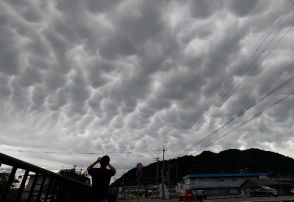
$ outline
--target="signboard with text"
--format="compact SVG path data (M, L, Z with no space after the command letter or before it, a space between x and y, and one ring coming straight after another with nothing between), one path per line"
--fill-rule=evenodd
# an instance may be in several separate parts
M138 177L142 177L143 175L143 167L142 163L138 163L137 165L136 176Z

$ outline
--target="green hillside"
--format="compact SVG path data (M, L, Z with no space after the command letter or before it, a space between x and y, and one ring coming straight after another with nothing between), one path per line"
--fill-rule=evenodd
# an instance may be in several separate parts
M177 159L173 159L165 161L165 168L166 180L169 180L170 184L174 184L178 181L182 179L183 176L193 173L228 173L251 172L268 172L270 176L274 177L283 176L294 176L294 159L282 155L277 153L255 149L250 149L242 151L235 149L231 149L216 153L205 151L197 156L184 156ZM141 184L147 185L148 184L156 184L156 162L144 167L144 176L140 179ZM126 173L116 181L113 185L133 185L137 184L136 170L133 168ZM161 174L160 169L162 166L162 162L159 162L159 182L161 182ZM169 171L169 177L168 176L168 169Z

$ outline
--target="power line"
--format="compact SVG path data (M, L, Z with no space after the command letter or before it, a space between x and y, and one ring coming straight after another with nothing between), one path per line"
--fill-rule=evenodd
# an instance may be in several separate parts
M265 44L263 48L262 47L263 43L270 35L273 32L274 28L280 24L284 18L287 9L292 6L293 1L288 1L288 4L285 5L285 10L281 12L283 13L282 18L280 16L279 20L274 23L272 27L268 33L267 32L265 36L263 39L253 50L257 50L253 51L242 66L246 66L245 67L245 69L249 70L249 73L251 73L252 69L253 68L249 69L251 64L255 64L253 63L257 62L255 65L257 66L261 64L263 60L262 58L265 58L277 45L285 36L290 30L285 33L272 48L267 50L267 48L271 46L275 39L282 30L283 29L279 29L274 35L270 41ZM238 84L237 87L231 85L230 89L226 91L223 95L219 95L221 101L221 96L225 99L222 104L223 105L229 98L229 97L233 94L229 95L228 94L233 88L238 89L240 84ZM257 52L258 54L250 63L250 58ZM240 68L237 74L238 75L244 68ZM287 21L288 22L292 19L289 17ZM214 105L218 98L214 102L213 106ZM258 50L261 49L261 51Z
M289 94L280 99L279 99L271 105L266 109L256 114L249 119L243 122L228 132L223 134L220 136L215 137L215 138L204 146L205 147L209 146L210 145L216 141L217 140L224 137L224 136L228 135L232 132L243 126L262 115L265 112L271 109L282 102L288 98L292 95L294 95L294 91Z
M11 149L2 149L6 151L7 151L23 153L31 153L46 154L50 154L67 155L96 155L107 154L119 154L126 153L124 154L141 153L151 153L154 155L155 152L159 152L161 150L142 150L136 151L138 150L130 151L121 151L113 152L115 151L109 152L70 152L52 151L41 151L29 150ZM57 170L62 169L60 168L59 168L55 170ZM51 169L49 170L54 170L54 169L49 168ZM128 168L131 169L133 168ZM67 169L66 167L65 169ZM84 167L83 169L85 169Z
M56 154L73 155L98 155L102 153L112 154L129 153L127 154L136 153L149 153L159 151L157 150L148 150L128 151L106 152L68 152L50 151L43 151L25 150L9 149L5 149L5 151L9 151L23 153L34 153L51 154Z
M248 107L243 111L239 113L234 117L215 130L200 140L198 141L190 147L186 149L179 155L177 157L181 156L184 154L189 150L200 144L211 137L215 134L216 134L222 130L228 125L232 123L233 121L237 120L241 117L245 115L246 111L247 112L256 106L260 103L264 101L266 98L270 96L276 92L280 90L288 84L294 79L294 73L292 76L270 91L260 98L258 99L256 103ZM294 65L292 68L292 73L294 70Z
M267 47L270 47L270 45L274 40L278 34L281 30L281 28L264 47L262 51L258 51L262 46L262 45L274 30L274 28L280 24L284 18L286 13L287 9L292 6L293 1L289 0L287 4L284 7L281 12L282 13L280 16L279 20L274 23L269 31L265 34L263 38L253 49L251 53L247 58L243 60L244 64L241 66L246 66L245 69L249 69L249 65L253 63L255 59L250 63L248 63L253 56L255 52L259 52L259 55L262 55L262 53L268 52L266 50ZM222 93L220 93L216 99L208 106L206 111L216 104L220 101L223 96L224 99L222 105L228 100L231 95L227 94L235 87L231 86L226 92ZM290 28L278 41L267 54L263 55L263 58L265 58L277 45L286 35L292 28L291 26ZM189 134L193 132L192 130L196 130L197 124L203 119L201 118L196 121L188 131L187 134ZM238 74L245 68L240 68L237 74ZM260 58L259 63L255 64L258 66L262 61ZM291 18L289 18L287 22L289 22ZM218 87L221 88L221 86Z
M224 127L230 124L234 121L236 120L238 121L241 117L242 116L247 112L258 104L265 100L268 97L276 92L280 90L285 86L291 82L294 78L294 75L292 75L292 76L282 83L270 91L265 95L260 98L256 103L251 106L249 106L246 110L241 112L235 117L230 120L223 125L219 128L217 130L213 131L213 134L210 134L204 138L195 145L194 146L198 145L203 142L207 140L209 141L209 138L214 136L211 136L216 133L222 133L222 129L226 128ZM293 69L294 67L292 67L292 73L294 69ZM265 108L267 107L266 105ZM230 127L229 125L228 127Z
M280 42L290 31L292 28L292 26L290 26L286 32L281 36L271 48L272 49L266 50L267 47L270 47L271 43L275 40L274 39L281 30L281 29L279 30L265 47L261 53L267 53L263 55L264 58L271 53L271 52ZM240 116L239 113L237 116L230 120L224 125L220 128L214 131L213 134L215 133L217 132ZM273 30L274 26L278 25L282 20L281 18L272 28L268 34L267 34L258 47L260 47L262 44ZM226 97L223 97L225 99L222 105L228 100L231 95L229 95L225 98ZM198 120L191 128L191 130L194 129L195 125L201 120ZM212 134L211 134L202 139L198 142L202 142L205 138L207 138L212 135ZM215 105L215 102L219 99L217 98L213 103L213 104L208 107L208 110L211 106ZM257 66L261 64L262 60L260 60L259 63L256 64ZM289 8L293 2L292 0L291 4L289 0L290 6L289 4ZM232 85L228 92L233 88L234 88ZM244 113L244 112L240 114L243 115ZM284 12L284 14L286 10L285 8ZM289 18L287 22L291 19ZM219 96L221 99L221 94ZM224 96L225 96L228 94L224 94ZM253 107L252 105L249 109ZM287 8L287 5L284 7ZM237 86L238 88L241 86ZM264 99L263 97L262 101ZM259 103L258 101L257 103ZM245 111L247 111L246 109ZM284 19L284 16L283 17Z
M291 82L293 80L294 76L293 74L291 77L284 82L277 86L277 87L270 91L265 95L258 100L257 103L251 106L245 111L241 112L241 115L244 115L245 113L246 112L252 108L257 104L261 103L263 101L268 97L274 93L280 90L285 86ZM239 117L240 118L239 114L240 115L239 113L237 117L236 116L237 120L236 118L237 121ZM217 131L217 133L222 133L219 131ZM266 105L265 108L267 107Z

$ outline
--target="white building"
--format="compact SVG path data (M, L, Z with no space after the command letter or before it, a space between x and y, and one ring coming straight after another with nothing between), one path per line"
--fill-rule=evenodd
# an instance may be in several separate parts
M189 190L193 191L198 190L205 190L207 193L207 195L237 195L244 194L244 190L242 190L242 186L247 180L258 179L263 179L267 178L268 174L269 173L232 173L228 174L193 174L187 175L183 177L184 183L182 188L185 190Z

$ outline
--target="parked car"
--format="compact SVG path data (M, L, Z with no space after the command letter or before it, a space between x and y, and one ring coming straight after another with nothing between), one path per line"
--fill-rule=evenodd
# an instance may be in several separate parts
M277 197L278 193L276 192L278 191L267 186L262 185L258 185L256 186L251 187L249 192L251 196L273 196Z
M204 190L196 190L195 193L195 199L196 199L201 202L204 200L202 199L207 199L207 196Z
M179 200L181 201L185 201L194 200L195 198L195 196L193 192L191 191L187 191L183 193L179 196Z
M197 190L195 193L195 198L198 199L201 197L203 198L201 199L207 199L207 196L205 191L203 190Z
M184 201L199 200L200 198L205 199L207 199L207 196L205 191L203 190L197 190L195 191L187 191L180 195L179 198L180 201Z
M290 189L290 191L293 195L294 194L294 187Z

